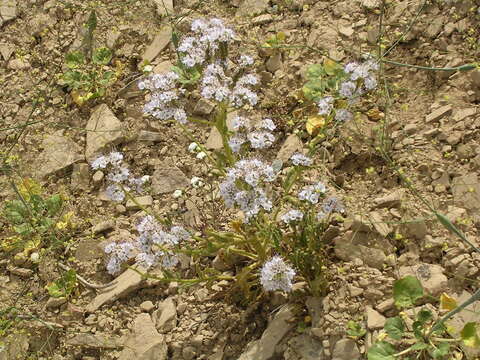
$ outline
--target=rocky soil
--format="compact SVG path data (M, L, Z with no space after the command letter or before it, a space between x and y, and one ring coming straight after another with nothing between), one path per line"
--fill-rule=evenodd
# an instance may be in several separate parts
M219 203L208 187L193 188L189 180L194 176L213 181L207 165L188 152L190 141L178 129L143 116L144 94L136 89L136 81L142 77L141 65L148 61L157 73L169 68L175 57L167 13L180 20L180 29L197 17L221 17L243 37L242 49L256 55L257 72L262 78L261 109L280 125L275 155L287 158L308 140L297 94L305 82L306 67L327 57L342 63L360 58L361 54L391 48L386 60L436 68L454 67L479 60L480 11L478 0L386 1L385 9L380 0L330 1L304 0L226 0L218 1L156 0L79 2L67 0L0 0L0 154L16 163L14 174L0 176L2 202L16 197L10 180L33 176L50 193L64 193L77 223L73 237L61 251L53 250L37 264L0 254L0 326L4 320L2 310L13 306L20 310L20 318L0 343L0 359L142 359L343 360L362 359L389 315L397 314L392 297L392 282L408 274L417 276L428 293L437 298L443 292L463 299L479 287L480 256L439 225L429 208L417 199L419 195L463 230L473 245L480 247L480 185L478 174L480 167L480 71L430 71L384 63L379 83L386 82L353 122L344 124L335 140L323 142L315 161L323 165L310 176L328 178L345 204L347 220L329 228L331 251L330 285L324 298L309 297L302 282L295 284L294 294L270 293L252 305L238 303L227 281L189 287L147 279L130 269L115 278L106 273L103 246L113 240L135 238L135 225L142 214L135 202L112 203L102 194L104 173L92 171L88 163L102 150L119 149L134 173L153 177L147 193L137 199L142 205L180 220L200 233L210 221L220 221L232 214L218 212ZM120 75L105 97L80 107L75 104L68 90L57 81L65 69L64 54L80 46L85 34L84 24L92 8L98 13L95 46L106 45L114 50L113 64ZM44 287L68 268L74 268L83 279L71 298L50 298ZM221 147L218 133L193 125L190 130L211 150ZM259 47L265 40L281 31L287 36L283 50L269 55ZM378 154L378 141L382 128L381 120L385 120L389 153L396 170ZM362 322L368 334L359 341L345 335L349 320ZM198 116L206 116L214 109L200 100L193 105ZM196 265L186 256L180 264L186 277L193 274ZM1 217L2 238L10 235L7 220ZM221 257L207 260L223 272ZM471 313L456 317L459 324L471 321ZM171 193L182 188L187 196L176 199ZM416 195L400 180L403 175L416 191Z

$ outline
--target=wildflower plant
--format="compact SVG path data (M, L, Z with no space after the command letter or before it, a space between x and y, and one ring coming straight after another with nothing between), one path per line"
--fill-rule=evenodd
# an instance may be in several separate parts
M25 258L31 253L45 246L57 246L64 243L68 238L68 232L75 226L72 222L73 212L64 212L64 199L60 194L56 194L49 196L45 195L41 186L31 179L25 178L18 185L11 183L17 194L18 199L6 201L4 205L2 215L7 221L14 235L4 240L2 243L1 249L8 252L12 251L16 253L16 258Z
M307 183L302 175L314 168L313 157L316 146L311 146L308 153L294 153L285 165L279 160L271 161L271 147L275 146L275 121L266 116L259 118L251 116L249 111L258 104L261 95L257 91L260 85L258 78L251 68L255 60L251 55L243 54L232 57L230 51L236 40L236 34L219 19L199 19L192 22L191 33L175 40L178 57L177 66L170 72L147 76L138 83L139 88L148 92L144 111L145 115L153 117L155 121L174 121L192 142L187 151L209 162L219 175L218 193L225 207L240 212L241 216L232 219L222 231L217 224L210 224L199 234L172 223L161 216L149 213L137 226L138 240L132 243L110 243L105 250L109 254L108 271L114 275L121 270L122 265L134 262L148 268L160 264L167 279L189 283L227 279L235 280L246 299L254 299L260 290L292 292L295 281L306 281L312 293L319 294L324 290L326 282L326 254L328 245L322 236L336 213L342 213L344 209L329 187L319 178ZM228 265L237 268L233 275L223 273L209 266L197 269L198 278L185 280L174 274L179 252L198 257L225 255ZM106 176L120 192L132 190L129 173L122 169L120 156L111 154L105 158L101 157L92 163L93 169L112 169L114 175ZM188 128L195 123L216 128L222 139L222 149L212 154L198 142ZM193 92L214 103L215 109L210 117L200 119L191 116L187 104L191 103ZM191 185L198 188L203 184L203 180L194 176ZM227 126L227 114L233 111L238 113ZM182 196L181 192L175 192L172 197ZM114 198L121 199L120 195L115 192Z

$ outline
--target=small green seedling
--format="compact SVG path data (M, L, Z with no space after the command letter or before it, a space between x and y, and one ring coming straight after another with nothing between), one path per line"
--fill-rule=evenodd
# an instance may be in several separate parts
M75 270L71 269L62 274L62 275L59 279L49 284L46 288L50 296L57 298L63 297L68 299L73 293L76 288L77 284L77 279Z

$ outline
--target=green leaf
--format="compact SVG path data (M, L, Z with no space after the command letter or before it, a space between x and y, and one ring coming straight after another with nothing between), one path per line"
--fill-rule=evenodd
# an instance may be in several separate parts
M444 359L448 354L449 356L450 349L450 345L447 343L441 343L434 349L429 351L429 352L433 359Z
M113 79L115 75L116 74L112 71L106 71L103 75L99 82L103 85L106 86L110 84L110 83Z
M395 340L400 340L402 337L404 333L405 328L403 320L399 317L393 317L395 318L390 318L386 321L384 329L391 338Z
M471 347L475 348L479 348L480 346L480 339L477 332L477 324L474 322L470 322L466 324L465 325L460 334L463 341L465 345Z
M329 59L325 59L323 67L326 73L331 76L335 75L338 70L342 69L342 68L338 63L334 61Z
M416 343L410 348L413 350L417 350L415 351L427 349L430 346L428 345L422 341L420 341Z
M100 47L102 48L95 49L92 55L92 61L94 64L101 65L108 65L113 57L113 53L109 48L105 47Z
M47 212L49 217L55 216L61 209L63 204L63 200L59 194L57 194L50 196L46 201L46 206Z
M83 78L82 74L78 71L72 70L74 71L67 71L62 75L62 79L65 84L67 85L72 89L77 89L81 87Z
M65 62L68 68L72 69L77 68L85 63L85 59L84 55L80 52L79 51L75 51L73 52L67 53L65 57Z
M25 206L22 201L18 200L14 200L6 202L4 210L4 214L8 221L14 224L20 224L27 220L26 219L28 215L28 210Z
M349 336L356 337L363 337L366 333L366 329L361 326L361 324L352 320L350 320L347 325L347 333Z
M414 334L416 338L420 340L423 339L423 324L419 321L414 321L412 325L413 331Z
M73 291L76 285L77 279L75 270L71 269L63 274L60 279L59 279L47 286L47 289L51 297L69 297Z
M381 342L376 342L373 346L369 348L367 356L368 360L395 360L395 359L394 355L396 351L392 344L389 343L384 341L379 341Z
M407 276L394 282L393 295L396 306L400 308L405 308L413 306L418 299L422 298L424 294L423 289L420 282L416 277L412 276Z
M422 325L426 323L432 319L433 317L433 315L431 311L426 309L421 309L417 315L417 319Z
M320 64L314 64L312 65L311 65L307 68L306 77L308 80L312 80L320 78L326 74L324 69L322 65Z

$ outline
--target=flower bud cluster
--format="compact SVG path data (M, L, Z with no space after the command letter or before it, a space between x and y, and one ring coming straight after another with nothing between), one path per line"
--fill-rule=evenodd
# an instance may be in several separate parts
M178 258L174 250L181 242L189 240L192 235L181 226L172 226L168 232L164 230L161 224L157 222L153 216L147 214L136 227L139 234L137 241L137 245L141 252L136 257L136 262L147 268L159 263L165 268L173 268L178 262Z
M277 175L272 167L257 159L256 158L239 160L234 167L227 169L226 179L220 185L220 193L227 207L232 208L236 205L244 212L246 223L254 216L258 214L261 209L270 211L272 207L272 203L268 198L262 185L274 181Z
M105 188L105 193L108 198L113 201L122 202L125 198L125 192L134 190L139 193L142 192L142 186L148 181L150 177L146 175L139 178L136 178L132 176L129 169L123 164L123 154L119 152L112 152L108 155L102 155L95 159L91 164L92 170L106 169L110 171L106 177L110 184Z
M179 45L178 50L181 54L181 62L186 66L190 68L194 67L198 65L202 65L211 58L215 58L215 54L222 44L227 44L233 42L235 35L234 31L231 29L226 27L221 19L214 18L209 20L199 19L193 21L191 25L193 36L189 36L184 38Z
M340 83L340 87L338 91L339 95L347 100L349 104L353 104L358 101L358 98L368 92L376 88L377 84L376 78L374 72L378 70L378 64L374 59L370 59L362 63L352 62L345 65L344 70L345 74L347 74L347 79ZM325 96L317 101L317 105L319 110L318 114L328 116L334 109L334 98L331 96ZM344 108L339 109L335 109L335 120L342 122L350 121L353 117L351 112Z
M253 126L250 120L243 117L238 116L233 119L233 130L237 133L229 139L229 145L234 153L239 153L243 144L249 143L252 149L262 149L270 147L275 140L275 136L270 132L277 128L271 119L263 119L260 123Z
M160 120L174 119L184 125L187 121L187 115L183 107L182 100L183 91L180 87L180 83L178 83L179 76L174 71L160 74L154 74L144 79L137 84L140 90L150 90L150 100L144 105L143 110L145 114L150 115Z
M274 256L268 261L264 264L260 272L260 280L261 284L266 291L270 291L281 290L289 293L292 289L292 281L295 275L295 271L288 265L285 262L280 256Z

